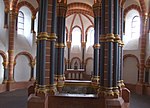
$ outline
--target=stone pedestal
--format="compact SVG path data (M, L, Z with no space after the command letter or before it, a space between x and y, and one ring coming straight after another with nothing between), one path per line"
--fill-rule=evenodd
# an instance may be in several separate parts
M48 99L47 96L36 96L33 94L31 94L28 99L27 107L30 108L48 108L48 101L47 103Z

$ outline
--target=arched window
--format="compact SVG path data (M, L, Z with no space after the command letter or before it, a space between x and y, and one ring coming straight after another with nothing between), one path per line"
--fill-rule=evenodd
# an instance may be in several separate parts
M19 34L24 34L24 15L22 11L19 11L18 16L18 27L17 25L18 29L17 27L18 33Z
M34 28L37 36L38 28L38 11L36 14L36 17L34 25L35 28Z
M134 16L131 23L131 38L138 38L140 34L140 20L139 16Z
M77 46L75 45L80 45L81 41L81 32L80 28L76 27L75 27L72 32L72 45L75 46L73 45Z
M125 46L124 48L129 50L129 49L137 49L138 47L138 41L140 34L140 22L141 24L140 19L140 15L138 11L134 9L130 10L127 14L125 18L125 35L123 37L123 41L125 45ZM135 47L133 48L133 47L131 48L131 45ZM128 48L127 47L128 45Z
M94 42L94 28L92 27L88 30L87 37L87 42L86 45L88 49L89 46L93 46Z

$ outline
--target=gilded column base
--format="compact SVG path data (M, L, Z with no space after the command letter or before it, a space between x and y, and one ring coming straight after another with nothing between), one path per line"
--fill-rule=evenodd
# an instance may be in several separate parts
M100 97L104 97L105 93L105 88L103 87L99 87L98 92L98 96Z
M36 94L45 94L46 92L46 86L44 85L36 85L35 90Z
M114 97L117 98L119 97L119 92L120 94L118 87L113 87Z
M91 79L92 82L91 83L94 88L98 88L99 86L100 76L93 76Z
M50 95L55 95L57 92L56 85L54 84L52 85L47 85L46 88L46 93Z
M114 96L113 88L111 87L106 87L104 92L104 96L107 98L113 98Z
M125 86L124 82L125 81L122 80L118 81L118 87L120 88L124 88Z
M55 78L56 85L58 88L62 88L64 86L65 80L65 75L56 75Z

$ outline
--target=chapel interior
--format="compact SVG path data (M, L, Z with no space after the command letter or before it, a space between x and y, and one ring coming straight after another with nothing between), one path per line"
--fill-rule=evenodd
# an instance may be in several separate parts
M150 0L0 0L0 93L9 92L21 89L27 89L28 93L27 108L130 108L130 98L131 92L141 95L150 96L150 17Z

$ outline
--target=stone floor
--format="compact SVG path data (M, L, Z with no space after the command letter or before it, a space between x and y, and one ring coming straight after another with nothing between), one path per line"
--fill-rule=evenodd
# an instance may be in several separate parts
M18 90L10 92L8 92L0 93L0 108L27 108L27 90L23 89L24 90ZM144 96L138 95L134 93L131 93L130 108L150 108L150 96Z

